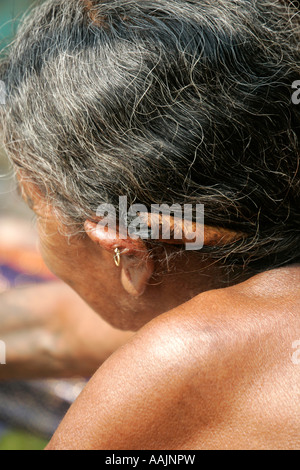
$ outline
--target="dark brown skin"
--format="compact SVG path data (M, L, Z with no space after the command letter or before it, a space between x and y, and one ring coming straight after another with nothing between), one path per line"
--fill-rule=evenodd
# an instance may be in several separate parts
M164 277L159 284L152 282L155 266L147 257L145 245L136 246L131 240L113 240L108 234L100 236L88 220L85 226L87 236L83 239L73 239L70 243L58 231L59 222L52 213L51 208L41 207L44 203L35 196L34 210L40 215L39 226L42 252L49 267L80 294L82 298L110 323L118 328L139 331L103 364L69 412L48 446L48 450L69 449L103 449L107 450L168 449L294 449L300 448L300 365L293 363L293 344L300 339L300 266L296 265L263 273L233 286L220 288L225 282L217 266L211 267L202 259L202 271L194 273L195 259L191 253L187 264L191 270ZM124 252L120 269L115 266L113 255L116 245ZM34 189L26 187L26 191L34 199Z
M47 449L104 449L108 450L167 449L300 449L299 401L300 365L294 365L291 359L293 353L292 344L300 335L299 313L300 309L300 267L291 267L260 275L237 287L202 294L179 308L159 317L143 328L130 342L111 357L99 370L73 406L50 443Z

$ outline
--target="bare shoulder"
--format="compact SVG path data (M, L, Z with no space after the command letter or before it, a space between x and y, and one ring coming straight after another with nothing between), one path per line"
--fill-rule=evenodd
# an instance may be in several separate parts
M291 287L291 278L300 283L299 270L267 274L235 287L202 294L181 307L158 317L141 330L123 347L116 352L97 372L68 414L50 444L49 449L123 449L262 448L294 448L299 446L299 394L300 367L292 361L294 341L300 338L300 297ZM282 287L285 281L289 289L288 295ZM260 286L265 283L264 293Z

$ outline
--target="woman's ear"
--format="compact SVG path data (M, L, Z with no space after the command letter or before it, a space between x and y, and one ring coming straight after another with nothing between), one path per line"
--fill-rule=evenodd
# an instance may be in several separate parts
M114 232L109 231L109 229L104 230L96 223L87 220L85 223L85 231L91 241L103 249L111 253L111 260L115 264L115 250L118 249L119 257L119 261L116 266L116 269L120 269L121 282L127 293L135 297L140 297L144 292L147 286L149 280L152 276L154 271L154 262L149 256L146 244L140 239L134 239L129 237L122 239Z
M152 276L154 271L154 265L153 260L148 257L140 258L133 255L128 255L124 254L121 258L121 281L124 288L129 294L135 297L139 297L143 294L145 290L149 280Z

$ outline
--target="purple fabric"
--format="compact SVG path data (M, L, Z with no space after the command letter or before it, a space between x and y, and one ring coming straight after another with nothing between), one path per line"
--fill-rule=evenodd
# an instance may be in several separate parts
M25 285L28 284L35 283L33 284L39 283L43 283L46 281L45 280L38 276L31 275L27 274L8 265L4 264L5 265L0 265L0 275L2 275L9 282L11 287L19 286L23 284Z

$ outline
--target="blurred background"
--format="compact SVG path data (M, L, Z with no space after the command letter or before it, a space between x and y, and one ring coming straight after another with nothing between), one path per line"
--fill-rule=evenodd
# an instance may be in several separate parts
M85 383L84 379L66 380L18 381L18 377L13 381L2 380L0 375L0 450L36 450L43 449L69 407L82 389ZM50 274L48 279L46 270L21 261L24 257L20 257L20 250L12 250L8 253L5 242L1 247L1 240L18 243L21 233L23 238L25 233L31 252L35 246L35 234L32 214L22 201L16 191L16 184L13 176L13 172L4 151L0 147L0 294L12 288L18 288L30 283L47 282L51 278ZM13 38L20 19L33 3L31 0L0 0L0 51L3 52ZM1 338L1 315L0 317L0 340Z
M18 20L34 2L31 0L1 0L0 5L0 22L1 20L0 29L0 38L2 46L7 45L12 38L15 32L16 26L17 28Z

